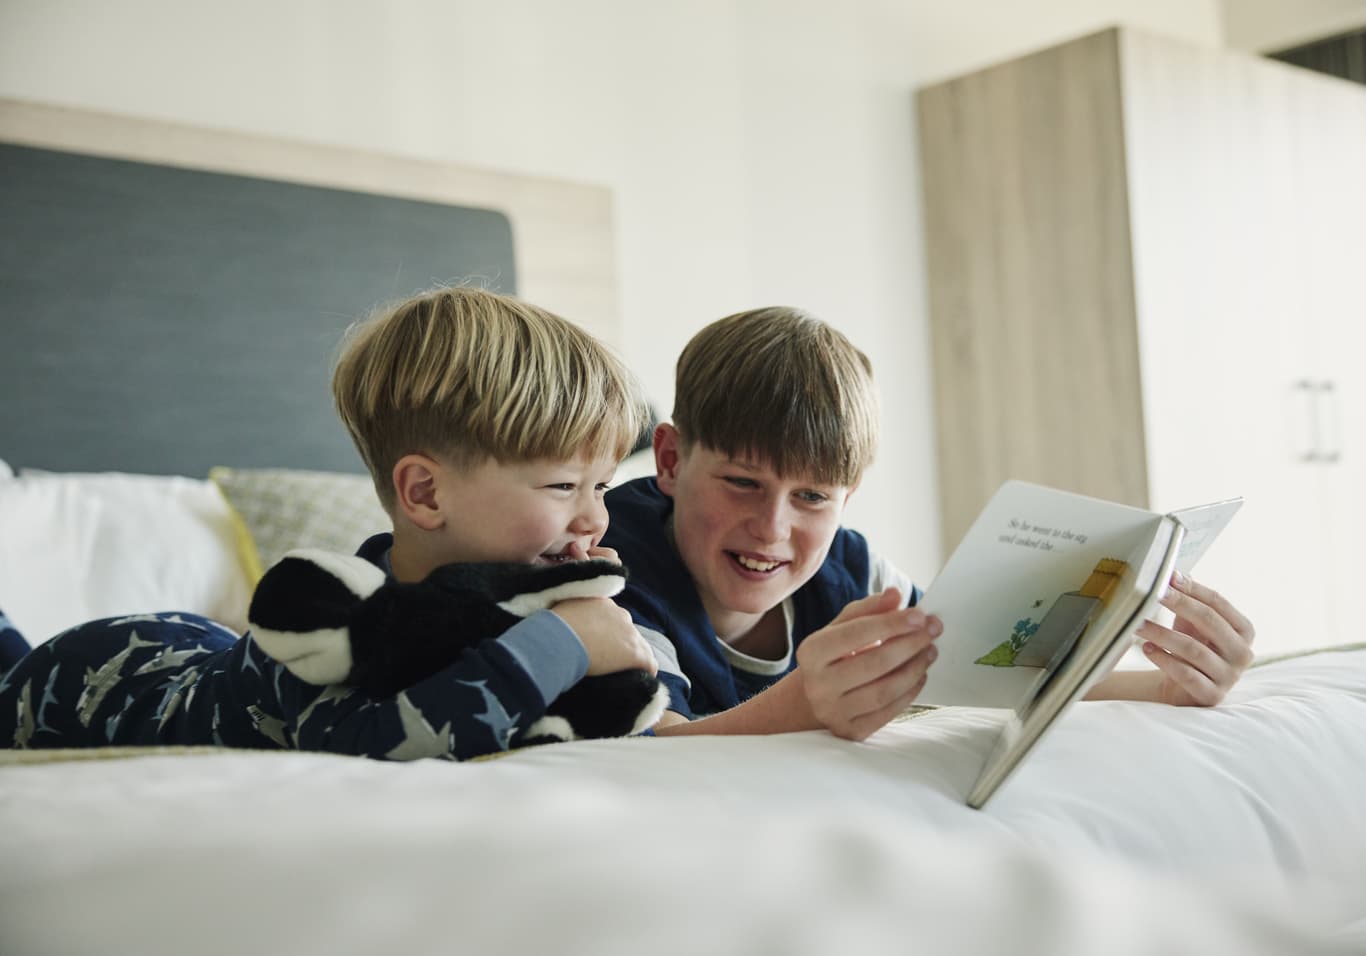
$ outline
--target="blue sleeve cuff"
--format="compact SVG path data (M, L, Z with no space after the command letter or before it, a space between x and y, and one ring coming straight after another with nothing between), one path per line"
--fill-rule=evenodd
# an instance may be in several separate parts
M510 653L536 686L547 705L587 675L589 660L581 640L563 619L547 610L537 612L510 628L497 639L497 643Z

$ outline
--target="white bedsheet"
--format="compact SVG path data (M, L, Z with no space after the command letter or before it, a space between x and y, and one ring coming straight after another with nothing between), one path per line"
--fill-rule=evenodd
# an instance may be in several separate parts
M759 738L600 741L540 748L485 762L390 764L315 754L219 753L0 767L0 953L694 953L717 954L885 952L1062 954L1189 953L1366 953L1366 651L1311 656L1252 670L1226 705L1207 711L1110 702L1078 705L984 812L967 809L959 799L997 719L990 712L944 711L895 724L859 745L816 733Z

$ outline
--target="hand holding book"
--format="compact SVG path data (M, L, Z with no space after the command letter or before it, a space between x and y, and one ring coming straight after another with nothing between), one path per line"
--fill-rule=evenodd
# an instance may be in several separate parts
M861 740L911 705L925 683L927 670L938 655L934 643L943 630L939 621L916 608L901 608L903 597L895 588L849 603L831 624L809 635L796 650L808 706L819 725L846 739Z
M1188 571L1241 505L1241 498L1164 515L1019 481L1005 482L984 509L922 599L920 608L941 618L947 636L917 704L997 708L1010 711L1000 739L967 797L972 806L982 806L1071 702L1090 690L1095 696L1194 704L1218 703L1250 662L1251 625L1219 594L1194 583L1167 588L1177 571ZM1106 676L1137 636L1158 670ZM1177 616L1169 628L1151 620L1166 605Z
M1158 671L1116 672L1092 688L1086 699L1146 699L1179 706L1212 706L1221 702L1253 660L1254 627L1248 618L1219 593L1176 571L1160 602L1177 616L1169 628L1150 620L1140 624L1134 635L1143 640L1142 650Z

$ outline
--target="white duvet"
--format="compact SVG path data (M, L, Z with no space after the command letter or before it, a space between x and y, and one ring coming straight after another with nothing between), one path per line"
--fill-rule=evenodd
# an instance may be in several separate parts
M1277 954L1366 952L1366 650L1316 655L1253 669L1225 705L1208 711L1111 702L1077 705L984 811L968 810L960 800L996 725L992 712L946 710L894 724L860 745L816 733L760 738L601 741L539 748L484 762L388 764L325 755L227 752L0 765L0 945L2 953L328 953L839 954L856 952L1070 954L1184 953Z

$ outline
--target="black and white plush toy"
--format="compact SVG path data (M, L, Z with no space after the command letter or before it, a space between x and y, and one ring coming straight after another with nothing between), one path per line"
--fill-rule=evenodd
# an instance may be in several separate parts
M455 661L463 650L502 633L526 616L568 598L614 596L624 587L626 570L621 564L599 559L544 566L495 563L452 564L438 568L419 584L389 581L381 570L363 558L312 549L294 550L266 572L256 589L248 612L253 638L265 652L307 683L350 685L376 696L392 695L423 680ZM587 677L553 701L544 716L513 741L513 746L587 738L626 736L654 726L668 704L668 692L657 678L641 669Z

